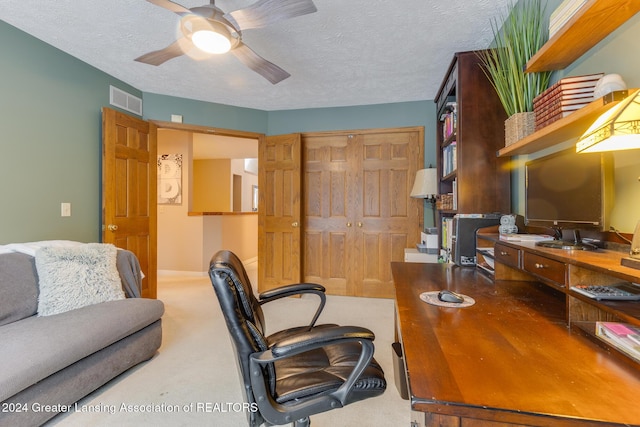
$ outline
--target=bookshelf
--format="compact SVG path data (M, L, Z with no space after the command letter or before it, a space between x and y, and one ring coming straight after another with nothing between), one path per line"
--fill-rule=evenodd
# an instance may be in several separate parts
M640 3L636 0L588 0L573 16L527 63L525 72L535 72L564 69L632 17L640 10Z
M441 246L443 241L443 222L449 221L457 214L510 212L510 179L507 165L508 159L496 157L497 150L504 146L504 124L506 114L490 82L482 71L476 51L468 51L455 54L435 99L437 115L437 165L439 180L438 188L439 200L436 212L436 220ZM448 199L452 199L450 203L442 203Z

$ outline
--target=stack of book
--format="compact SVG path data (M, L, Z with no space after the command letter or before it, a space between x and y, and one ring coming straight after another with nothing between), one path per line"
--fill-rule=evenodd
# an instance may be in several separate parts
M562 26L568 22L571 18L586 2L586 0L565 0L551 13L549 21L549 38L551 38Z
M447 193L445 194L441 194L436 202L436 208L439 210L452 210L454 206L454 194L452 193Z
M452 141L450 144L443 148L442 153L443 158L442 161L442 176L444 177L457 170L457 145L456 141Z
M588 104L594 100L594 90L597 83L604 73L583 75L564 78L552 85L533 100L533 104L535 116L535 129L538 130L564 117Z
M640 327L624 323L608 322L596 322L596 335L609 344L628 356L637 361L640 362Z
M453 217L443 217L442 220L442 239L440 253L440 257L444 263L448 263L452 262L452 246L454 230L453 227Z
M444 112L441 116L441 118L443 129L443 139L447 139L455 133L457 124L457 112L456 114L457 102L448 102L445 106Z

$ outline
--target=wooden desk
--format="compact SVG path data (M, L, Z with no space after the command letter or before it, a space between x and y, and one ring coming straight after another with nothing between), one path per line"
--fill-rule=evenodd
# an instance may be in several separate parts
M396 289L397 331L402 342L414 420L419 426L472 426L493 427L515 425L537 426L640 425L640 366L626 359L613 355L577 330L569 329L565 321L565 301L562 292L535 282L515 281L493 281L474 269L441 264L392 263L392 271ZM446 288L474 297L476 304L467 308L445 308L427 304L419 298L420 293Z

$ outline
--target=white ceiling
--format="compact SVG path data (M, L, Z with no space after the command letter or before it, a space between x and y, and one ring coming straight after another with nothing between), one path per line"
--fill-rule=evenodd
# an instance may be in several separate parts
M179 16L144 0L0 0L0 19L143 91L192 99L269 111L321 107L350 106L434 99L454 52L486 48L492 39L491 20L504 15L510 0L313 0L319 12L280 22L266 28L244 30L243 41L260 55L289 72L291 77L275 85L245 67L232 55L221 55L198 61L184 55L156 67L134 61L139 55L163 48L175 41ZM216 5L227 12L246 7L256 0L217 0ZM205 5L208 0L181 0L176 2L188 8Z

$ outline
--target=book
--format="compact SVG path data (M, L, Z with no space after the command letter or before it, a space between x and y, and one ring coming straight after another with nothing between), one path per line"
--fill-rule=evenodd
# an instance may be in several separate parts
M545 117L546 118L539 120L541 121L536 120L535 125L535 129L536 131L541 129L567 116L574 112L573 110L569 111L565 111Z
M558 82L554 83L560 85L564 84L584 82L596 80L596 81L600 79L605 74L601 72L602 73L595 73L583 75L565 77L561 79Z
M567 105L562 105L542 111L536 111L535 122L536 124L540 124L549 121L551 118L554 121L567 115L589 104L590 103L581 103L577 104Z
M640 363L640 343L636 341L636 336L640 335L640 328L629 324L613 322L600 322L596 322L596 335L622 352Z
M549 106L557 104L568 104L575 103L584 102L588 103L594 100L594 90L589 90L591 91L572 94L565 94L560 92L553 96L542 98L537 102L534 102L534 108L543 109Z
M566 0L557 7L551 14L549 22L549 38L550 38L567 23L586 2L586 0Z
M587 1L585 0L564 0L551 14L549 19L550 25L554 25L558 22L564 20L568 16L573 16L578 9Z
M604 74L605 73L597 73L588 75L576 76L564 78L555 83L534 98L534 103L541 103L558 95L559 94L568 94L585 93L593 92L597 83Z

